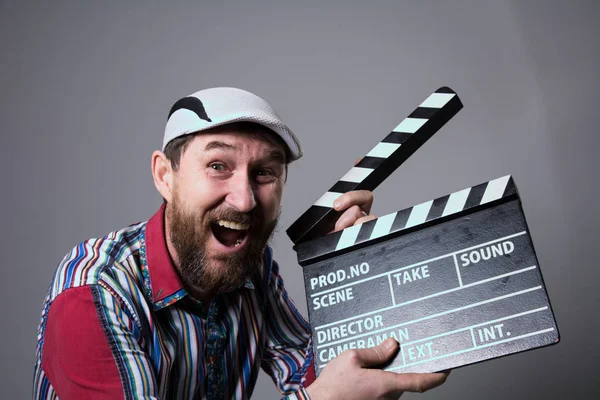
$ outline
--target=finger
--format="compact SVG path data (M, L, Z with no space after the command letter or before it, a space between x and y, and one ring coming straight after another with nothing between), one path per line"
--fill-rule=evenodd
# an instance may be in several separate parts
M362 212L362 217L358 219L354 222L354 225L362 224L372 220L377 219L377 216L373 214L366 215L366 213Z
M377 218L377 216L372 214L367 215L364 211L357 206L353 206L342 214L336 223L334 227L328 234L344 229L351 226L361 224Z
M346 228L351 226L355 224L355 222L361 218L366 218L364 212L359 206L355 205L346 210L339 218L336 222L333 231L338 231Z
M395 390L414 392L422 393L439 386L445 382L450 372L440 372L438 373L418 373L396 374Z
M335 210L342 211L349 208L354 205L357 205L368 214L370 212L373 202L373 195L371 191L363 190L353 190L355 191L350 191L343 194L338 198L335 201L333 205Z
M391 337L376 347L354 350L358 362L361 367L375 366L385 362L398 352L398 342Z

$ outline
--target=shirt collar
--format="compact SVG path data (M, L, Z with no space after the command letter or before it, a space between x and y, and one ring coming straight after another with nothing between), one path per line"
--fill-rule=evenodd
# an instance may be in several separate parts
M187 295L186 291L177 273L176 268L172 260L167 247L164 221L165 207L164 203L153 216L148 221L146 225L144 237L144 242L142 246L142 270L144 277L144 285L146 289L146 293L152 302L155 310L163 308L172 304ZM255 289L253 282L248 278L243 286L248 289Z
M159 209L148 221L146 225L142 256L142 265L147 295L150 297L155 309L159 309L172 304L187 294L177 273L167 248L164 224L164 217L165 205L163 204Z

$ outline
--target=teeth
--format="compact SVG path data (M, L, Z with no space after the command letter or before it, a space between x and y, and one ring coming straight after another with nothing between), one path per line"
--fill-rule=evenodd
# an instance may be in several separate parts
M217 224L224 227L235 230L248 230L249 226L249 224L239 223L232 221L223 220L219 220L218 219Z
M234 247L235 247L239 246L242 242L242 239L236 239L238 240L234 243Z

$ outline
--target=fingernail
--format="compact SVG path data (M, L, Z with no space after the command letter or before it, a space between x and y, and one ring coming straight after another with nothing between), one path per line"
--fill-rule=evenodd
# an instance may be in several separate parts
M395 348L396 344L396 342L394 339L390 338L383 342L383 343L386 348L390 350Z
M341 206L341 202L339 200L335 200L333 204L334 208L336 208L336 209L340 207Z

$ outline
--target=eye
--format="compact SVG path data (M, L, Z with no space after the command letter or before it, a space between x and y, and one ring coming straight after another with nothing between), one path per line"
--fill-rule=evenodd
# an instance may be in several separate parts
M257 173L258 176L267 176L274 175L273 171L266 169L260 169L262 170L258 170Z
M255 175L256 173L256 178L255 178L258 183L270 183L274 181L277 177L277 173L274 170L266 168L264 168L256 170Z
M214 162L209 165L210 168L216 171L225 171L226 167L224 164L220 163L218 163Z

